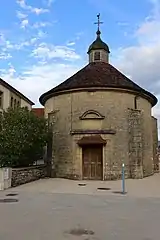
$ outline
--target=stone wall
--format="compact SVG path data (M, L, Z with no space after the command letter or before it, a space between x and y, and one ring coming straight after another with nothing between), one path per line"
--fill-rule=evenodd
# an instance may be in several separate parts
M126 177L131 177L130 170L131 159L129 159L129 148L128 144L129 140L128 127L128 109L134 109L134 102L135 94L131 92L115 91L101 91L89 91L68 93L53 97L47 100L45 106L45 116L48 117L48 114L52 112L54 120L53 123L53 136L52 159L51 163L53 175L57 177L65 177L78 179L82 179L82 152L77 143L77 137L79 138L84 135L76 136L70 133L81 130L90 130L109 131L103 137L107 143L104 148L103 159L103 180L112 179L117 179L121 177L121 171L122 163L124 163L126 167ZM137 107L143 116L143 125L139 125L143 133L143 149L141 149L141 137L134 135L132 141L134 145L138 146L139 163L141 160L140 151L143 151L143 175L148 176L152 174L153 143L151 113L151 104L146 99L139 97L137 101ZM83 120L80 118L87 110L93 110L98 112L105 118L97 120ZM142 165L138 163L132 162L135 167L137 176L142 177ZM135 127L138 116L138 111L134 121L134 125ZM115 131L115 134L109 134L110 130ZM135 133L136 135L136 126L135 128Z
M128 126L129 142L128 140L129 148L129 161L130 177L133 178L143 178L143 120L142 113L140 110L128 109Z
M152 129L153 133L153 158L154 168L154 172L159 172L159 167L158 152L158 132L157 119L154 117L152 117L152 127L153 131Z
M37 166L22 168L13 168L12 171L12 179L11 183L12 187L14 187L27 183L46 177L46 165L40 165L42 166Z

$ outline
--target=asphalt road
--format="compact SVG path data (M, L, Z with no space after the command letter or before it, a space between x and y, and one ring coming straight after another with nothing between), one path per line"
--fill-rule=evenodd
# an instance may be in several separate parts
M94 195L66 193L50 193L22 191L18 192L18 188L13 190L19 194L16 196L5 196L7 192L0 192L0 199L7 198L11 198L18 199L18 202L12 203L0 203L0 240L62 240L66 239L71 240L81 239L88 240L160 240L160 198L156 197L150 197L140 198L132 196L122 196L117 194L113 195Z

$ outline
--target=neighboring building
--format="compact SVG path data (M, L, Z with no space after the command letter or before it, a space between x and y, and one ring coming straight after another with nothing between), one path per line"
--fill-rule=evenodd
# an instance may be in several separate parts
M52 176L76 179L97 179L104 180L117 179L121 178L122 163L125 163L125 168L126 178L142 178L150 175L158 171L158 167L157 148L158 144L157 129L157 120L151 116L151 108L156 105L157 99L154 95L140 87L128 78L109 63L109 46L101 40L99 26L99 15L98 17L98 25L97 38L91 45L88 50L89 60L89 64L65 81L56 87L45 93L40 98L40 102L45 108L45 116L48 117L53 126L51 166L52 166Z
M32 108L32 112L37 116L40 117L44 117L44 108Z
M14 108L19 106L20 107L27 107L30 111L34 103L21 93L13 87L6 82L0 78L0 111L6 110L10 107Z

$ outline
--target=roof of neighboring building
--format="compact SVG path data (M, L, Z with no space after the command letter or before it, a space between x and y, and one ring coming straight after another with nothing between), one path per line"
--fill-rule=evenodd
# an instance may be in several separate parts
M32 108L32 112L37 116L40 117L44 117L44 108Z
M130 90L137 92L140 95L147 98L151 103L153 107L157 103L157 99L154 95L147 91L142 88L128 78L118 70L114 67L108 63L100 62L92 62L87 65L75 74L59 85L47 92L42 95L39 100L42 105L44 105L47 100L52 97L52 96L57 95L66 90L71 91L78 89L91 89L102 88L106 89L110 88Z
M10 90L12 92L13 92L21 98L27 102L32 105L34 105L34 103L20 92L9 84L2 79L0 77L0 85L2 85L6 88Z

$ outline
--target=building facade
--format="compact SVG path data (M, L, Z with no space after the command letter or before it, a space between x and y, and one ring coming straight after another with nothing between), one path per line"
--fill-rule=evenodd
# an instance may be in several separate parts
M44 108L32 108L32 112L38 117L44 117Z
M0 111L7 110L10 106L11 108L22 107L26 107L30 110L31 110L34 103L21 93L6 82L4 80L0 79Z
M121 173L122 163L125 163L125 170L126 178L142 178L151 175L159 170L157 155L158 138L157 133L157 120L151 116L151 109L157 103L157 99L154 95L140 87L120 72L109 63L109 46L101 40L101 33L98 26L97 36L96 40L91 44L88 50L89 60L89 64L65 81L41 96L40 101L45 108L45 115L49 120L52 131L52 144L50 158L51 171L52 176L68 178L74 179L107 180L117 179L121 178Z

